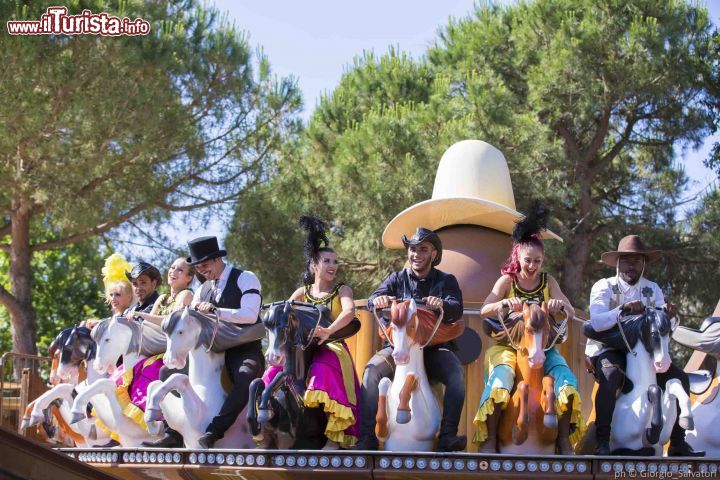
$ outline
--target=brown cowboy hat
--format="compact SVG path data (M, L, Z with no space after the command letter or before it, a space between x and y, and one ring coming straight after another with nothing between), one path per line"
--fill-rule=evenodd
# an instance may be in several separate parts
M610 251L602 253L601 258L602 262L610 266L616 266L618 257L625 254L641 254L645 256L648 263L651 263L659 259L662 255L662 251L658 250L648 250L638 235L628 235L620 240L617 251Z

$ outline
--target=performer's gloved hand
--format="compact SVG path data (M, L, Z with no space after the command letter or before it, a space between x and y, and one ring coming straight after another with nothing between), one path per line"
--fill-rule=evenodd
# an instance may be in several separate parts
M621 308L621 314L626 315L632 314L634 315L643 313L645 307L641 300L637 300L624 303Z

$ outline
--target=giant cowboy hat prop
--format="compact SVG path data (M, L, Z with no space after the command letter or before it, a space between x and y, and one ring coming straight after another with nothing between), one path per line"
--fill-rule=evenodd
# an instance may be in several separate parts
M382 240L385 247L398 249L404 247L402 237L413 233L420 224L431 231L452 225L475 225L489 228L511 235L516 222L524 216L517 211L508 166L503 154L496 148L485 142L478 140L464 140L453 145L446 151L440 161L436 175L432 198L409 207L392 219L383 232ZM542 233L542 238L561 240L559 236L548 230Z
M659 259L662 255L662 251L658 250L648 250L638 235L628 235L620 240L616 251L610 251L602 253L601 257L601 261L605 264L613 267L617 267L617 260L621 255L638 254L645 256L647 263L651 263Z

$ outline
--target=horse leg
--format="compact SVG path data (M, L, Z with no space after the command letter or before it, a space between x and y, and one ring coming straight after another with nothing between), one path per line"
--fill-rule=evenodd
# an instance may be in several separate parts
M180 394L183 410L196 431L204 431L206 425L200 425L199 423L205 416L206 407L204 402L197 394L190 383L188 375L176 373L171 375L163 382L159 380L152 382L148 388L148 402L146 406L145 419L149 432L154 435L159 434L162 426L163 411L167 409L167 405L163 406L164 400L171 392L175 391ZM173 425L169 424L171 428L180 430L180 425ZM150 431L152 425L154 431Z
M22 430L29 428L31 425L30 420L31 422L31 415L35 405L37 399L29 403L25 409L22 419L20 427Z
M104 422L106 426L112 430L116 430L118 420L123 416L122 409L119 404L115 395L115 391L117 387L114 380L107 378L102 378L97 380L85 390L76 396L71 409L71 424L75 424L86 418L86 409L87 405L94 396L105 396L107 400L107 405L110 410L107 414L113 418L111 424Z
M287 374L285 371L280 371L270 383L266 389L262 392L260 404L258 408L258 412L257 419L260 424L263 424L269 421L273 418L274 414L270 405L270 400L285 381Z
M528 436L528 425L529 421L528 406L529 385L524 381L520 381L517 387L519 395L519 410L518 417L512 431L512 440L515 445L520 445L526 441Z
M380 380L378 385L379 395L378 408L376 416L376 425L375 432L378 440L385 442L389 435L387 395L392 385L392 381L389 378L385 377Z
M679 417L678 421L681 428L685 430L694 430L694 417L691 408L691 402L689 396L682 386L680 380L676 379L671 379L667 381L665 388L668 393L677 400L680 411L676 413ZM671 406L672 404L673 397L671 398Z
M416 389L418 385L418 379L414 373L411 372L406 375L405 381L399 395L399 404L396 415L396 422L399 424L406 424L410 422L412 414L410 406L411 395Z
M650 404L651 412L651 426L645 430L645 438L649 445L654 445L658 443L663 424L663 419L661 403L662 392L657 385L653 384L648 387L648 400Z
M558 432L558 418L555 405L556 401L554 390L554 378L551 376L545 376L542 380L543 389L541 394L540 405L543 412L543 423L540 429L540 436L542 440L548 443L555 443Z
M257 419L258 409L258 395L262 393L265 388L264 382L262 378L257 378L250 383L249 390L249 396L247 416L247 420L250 427L251 433L255 439L256 442L261 442L263 439L261 433L261 429Z

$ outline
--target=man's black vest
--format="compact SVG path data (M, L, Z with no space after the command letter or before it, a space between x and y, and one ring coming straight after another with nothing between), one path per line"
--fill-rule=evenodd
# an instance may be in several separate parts
M243 294L254 293L260 294L259 290L253 289L242 292L238 286L238 280L243 271L232 267L226 284L218 301L215 300L216 295L211 295L212 285L212 281L205 281L201 287L200 297L201 301L207 301L220 308L224 308L237 309L241 307L242 298ZM258 316L258 323L261 317Z

